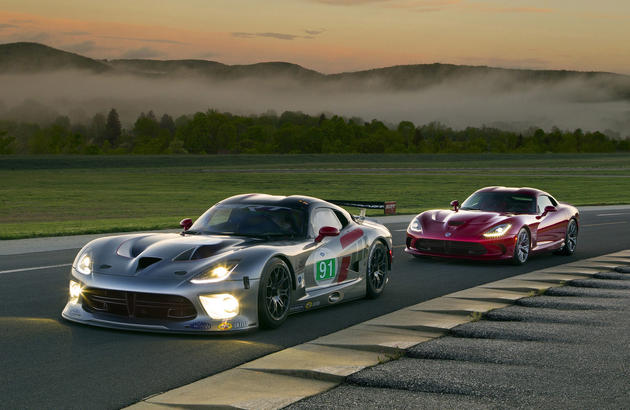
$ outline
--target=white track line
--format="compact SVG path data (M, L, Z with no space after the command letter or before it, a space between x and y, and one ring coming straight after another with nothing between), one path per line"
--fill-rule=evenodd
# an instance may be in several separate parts
M630 213L606 213L602 214L598 214L596 215L597 217L608 216L627 215L630 214Z
M616 221L614 222L610 222L593 224L580 225L583 227L589 227L598 226L609 225L620 224L624 224L628 222L626 221Z
M24 268L10 270L0 271L0 274L11 273L28 271L35 270L40 270L45 269L62 267L71 266L72 264L68 263L70 264L65 264L53 265L36 267Z

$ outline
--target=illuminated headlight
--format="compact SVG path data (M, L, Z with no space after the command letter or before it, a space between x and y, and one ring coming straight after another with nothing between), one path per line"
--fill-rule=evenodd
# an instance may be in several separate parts
M408 228L411 232L420 233L422 233L422 227L419 218L414 218L409 225Z
M483 236L487 238L497 238L502 236L505 235L510 228L512 224L501 224L483 233Z
M81 284L78 282L70 280L69 285L69 293L71 298L77 298L81 295L82 289Z
M233 261L231 262L227 262L216 265L213 266L201 274L190 280L195 284L202 284L218 282L226 279L232 272L236 267L238 262Z
M213 295L205 295L199 296L200 301L207 314L213 319L218 319L223 320L232 318L238 314L239 308L239 302L235 297L229 294L217 294Z
M76 270L82 274L86 275L90 275L92 272L92 268L93 262L89 254L87 253L83 255L80 258L76 267Z

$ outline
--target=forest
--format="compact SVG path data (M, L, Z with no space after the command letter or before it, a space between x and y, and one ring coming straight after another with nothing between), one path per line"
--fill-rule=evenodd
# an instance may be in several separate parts
M300 112L287 111L279 115L273 112L252 116L241 116L211 110L174 118L167 114L157 115L152 112L141 113L130 128L123 128L116 109L111 109L108 114L98 113L87 123L73 123L69 117L61 116L49 124L4 120L0 121L0 154L176 154L356 153L597 153L630 151L630 140L626 138L615 138L598 131L592 131L530 128L523 132L508 131L490 127L454 129L437 122L419 125L404 120L395 126L375 119L368 122L358 118L345 118L334 115L311 116Z

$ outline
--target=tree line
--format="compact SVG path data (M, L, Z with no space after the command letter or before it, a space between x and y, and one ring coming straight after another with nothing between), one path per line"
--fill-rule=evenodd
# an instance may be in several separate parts
M525 132L516 132L487 127L456 130L436 122L418 126L409 121L403 121L397 125L389 125L377 120L366 122L358 118L349 119L334 115L311 116L300 112L287 111L279 115L272 112L256 116L240 116L213 110L173 118L166 113L159 118L151 111L139 115L131 128L123 128L117 110L111 109L107 115L97 113L88 124L74 123L66 116L61 116L49 125L15 121L0 121L0 154L210 154L321 153L544 153L577 153L630 152L630 140L610 137L598 131L584 132L580 129L569 131L554 128L548 131L534 127Z

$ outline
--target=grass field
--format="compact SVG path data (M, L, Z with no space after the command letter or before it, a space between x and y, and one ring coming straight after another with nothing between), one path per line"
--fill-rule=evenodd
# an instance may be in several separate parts
M347 155L201 156L152 156L0 157L0 239L168 228L176 228L183 217L196 217L217 201L235 194L257 192L283 195L302 194L324 198L364 200L397 200L399 213L416 213L422 210L437 207L445 208L452 199L463 200L474 190L487 185L532 186L547 190L562 201L578 205L613 204L630 203L630 155L613 154L467 155Z

